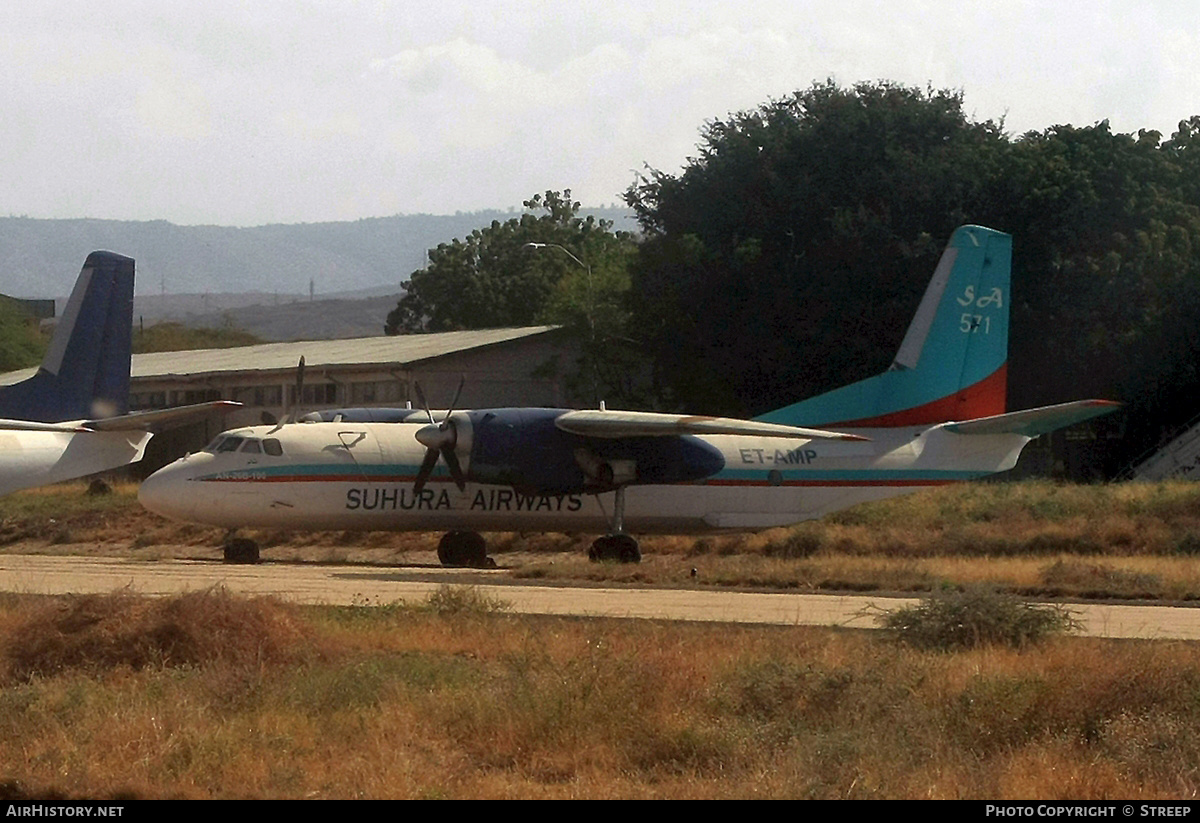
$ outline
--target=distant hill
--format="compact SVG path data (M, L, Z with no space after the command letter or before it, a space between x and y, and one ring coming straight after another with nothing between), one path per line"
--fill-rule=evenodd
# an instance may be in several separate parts
M138 311L143 298L135 298L135 322L147 327L164 320L172 320L193 328L220 328L227 325L249 332L264 340L277 341L357 338L382 335L386 316L396 305L400 295L396 294L359 298L317 298L310 301L308 296L289 295L279 299L255 300L256 295L212 295L210 301L213 308L208 311L172 311L164 314L142 313ZM235 306L216 310L216 305L229 303ZM154 295L145 300L158 300Z
M19 217L0 218L0 293L18 297L62 297L69 294L87 253L103 248L136 258L138 296L191 295L220 315L222 293L259 292L263 306L301 294L306 301L311 287L318 296L366 290L399 293L401 283L425 264L427 249L520 213L498 210L446 215L403 215L343 222L252 227L180 226L163 221L138 222L91 219L47 220ZM638 228L628 208L583 208L580 212L613 221L618 229L634 231Z

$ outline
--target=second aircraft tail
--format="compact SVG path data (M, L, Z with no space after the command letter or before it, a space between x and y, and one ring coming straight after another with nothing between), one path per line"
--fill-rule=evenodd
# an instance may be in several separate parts
M43 362L34 376L20 383L0 388L0 418L44 422L55 422L114 416L128 411L134 280L134 260L111 252L95 251L88 256L58 324Z

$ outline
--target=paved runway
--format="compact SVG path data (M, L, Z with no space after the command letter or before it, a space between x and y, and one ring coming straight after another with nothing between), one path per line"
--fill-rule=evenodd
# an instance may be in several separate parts
M235 566L203 561L165 560L154 561L70 556L0 555L0 590L40 594L102 593L125 587L146 595L165 595L219 585L244 594L268 594L304 604L383 604L401 600L418 603L443 584L475 584L482 593L504 600L519 613L796 625L817 625L875 629L879 613L917 602L913 599L874 596L735 592L728 591L560 586L511 581L504 570L488 572L458 569L267 563L255 566ZM1080 604L1069 604L1089 636L1200 640L1200 608Z

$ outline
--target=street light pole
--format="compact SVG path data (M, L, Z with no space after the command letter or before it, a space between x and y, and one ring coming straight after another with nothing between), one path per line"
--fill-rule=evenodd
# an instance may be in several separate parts
M594 299L593 292L592 271L590 266L565 247L555 243L546 243L528 242L523 247L529 249L541 249L552 248L560 250L586 271L587 281L587 318L589 329L589 357L594 358L595 354ZM592 368L592 376L594 400L598 400L598 390L595 363L593 359Z

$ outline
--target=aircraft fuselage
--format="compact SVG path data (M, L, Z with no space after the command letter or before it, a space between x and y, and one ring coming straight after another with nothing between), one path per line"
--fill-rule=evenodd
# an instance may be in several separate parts
M45 485L117 468L140 460L151 433L139 430L106 432L22 431L0 429L0 496L22 489Z
M419 423L299 423L276 427L258 427L228 431L206 451L186 457L157 472L143 484L139 497L147 508L172 518L232 528L346 529L415 531L460 529L478 531L538 530L604 532L611 520L614 492L586 487L525 487L476 480L477 473L495 477L492 466L480 466L479 449L464 451L465 489L459 489L441 464L418 492L413 486L426 451L415 438ZM719 458L706 476L670 483L643 482L636 450L612 462L635 479L626 486L624 527L639 533L689 533L763 529L815 518L861 502L886 498L1012 468L1028 438L1020 435L964 436L928 427L855 431L870 438L869 443L724 435L678 437ZM550 452L534 456L549 465L564 455Z

